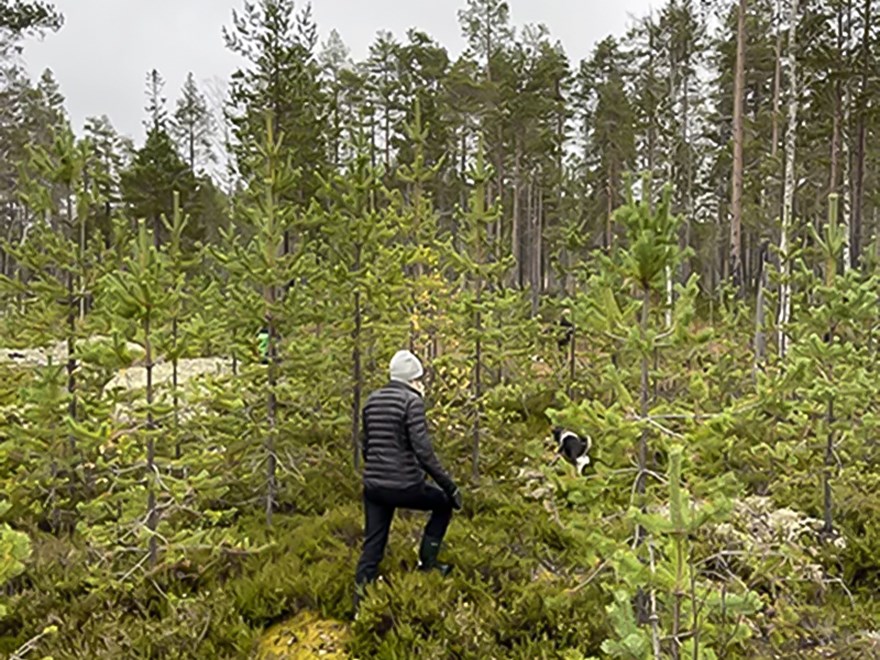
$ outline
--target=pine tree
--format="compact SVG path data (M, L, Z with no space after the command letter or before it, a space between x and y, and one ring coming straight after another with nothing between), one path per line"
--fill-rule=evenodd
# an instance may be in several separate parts
M261 157L261 168L253 173L243 197L240 209L241 227L246 233L246 241L239 240L234 229L225 233L229 249L214 253L228 271L229 282L225 292L229 298L225 314L232 316L233 340L249 327L253 339L261 327L267 336L266 356L262 359L265 369L250 368L248 385L257 388L248 394L255 397L254 405L262 412L247 431L263 441L261 465L265 465L264 477L260 485L267 524L271 526L278 501L279 488L277 471L284 419L279 403L279 393L286 384L282 384L282 332L286 336L296 333L307 305L305 297L295 290L308 276L311 253L306 251L306 241L298 241L294 252L284 250L284 238L288 232L305 227L305 219L292 205L284 203L285 196L298 185L299 170L292 168L291 157L284 151L285 136L275 134L275 122L270 111L264 114L264 136L258 146ZM247 441L241 449L248 454L252 444Z
M146 129L148 133L163 130L167 130L168 125L167 108L167 98L163 96L165 82L160 73L155 68L147 74L146 92L147 100L147 104L145 108L148 118L144 123Z
M378 129L381 140L379 145L385 170L390 176L393 172L392 150L401 107L400 90L397 67L398 61L399 44L390 33L384 32L378 34L375 42L371 45L367 68L369 75L368 83L372 98L372 107L378 116Z
M174 193L178 191L184 210L195 205L198 186L195 174L179 156L168 129L168 122L162 90L163 83L157 72L152 71L148 81L148 104L146 108L148 119L145 123L147 134L144 145L134 153L130 164L121 174L121 184L124 202L128 205L130 214L136 218L146 218L151 224L153 238L159 247L165 239L161 220L162 216L171 217L174 211ZM204 235L205 228L193 222L187 238L192 240Z
M174 453L176 459L181 459L180 430L180 414L179 361L186 350L186 337L181 337L181 320L188 305L189 293L187 283L188 270L193 267L195 260L186 254L183 242L184 232L190 217L184 215L180 206L179 194L174 192L173 213L170 218L162 217L169 239L165 246L170 283L168 291L168 311L171 323L170 337L163 353L172 362L172 392L173 420L172 435L178 439Z
M460 225L465 237L468 252L457 255L458 268L463 278L467 293L463 300L467 322L465 336L473 348L472 405L472 479L477 480L480 474L481 437L483 433L484 395L488 379L486 372L488 341L491 336L488 326L493 310L492 300L494 286L511 265L510 260L492 262L489 251L489 228L499 218L500 210L497 206L487 204L487 183L491 174L485 162L481 143L478 149L476 159L469 173L472 187L467 208L461 210Z
M3 0L0 4L0 31L7 31L16 36L35 31L51 30L55 31L61 28L64 19L50 3L37 0Z
M216 160L216 156L213 152L213 144L212 135L215 129L214 121L204 96L199 90L192 72L189 72L183 88L169 130L174 139L180 154L185 159L193 173L203 172L205 167Z
M370 145L363 131L352 133L350 148L355 156L341 173L327 182L323 196L330 211L324 219L324 242L332 248L328 257L339 264L332 282L345 301L340 310L344 316L339 320L350 348L351 390L351 442L355 468L359 467L361 444L360 430L361 411L367 380L364 366L370 356L387 353L388 347L380 344L380 336L389 343L404 339L400 332L390 332L386 328L405 327L402 321L410 310L392 301L397 298L405 301L407 297L403 283L405 256L400 249L391 247L399 237L401 222L387 203L388 191L383 184L384 168L371 163Z
M492 58L513 38L514 32L509 20L509 4L504 0L468 0L467 7L458 12L458 18L472 53L484 61L486 80L493 81L492 68Z
M168 223L179 241L168 244L165 252L158 250L144 220L139 220L134 239L127 243L122 267L111 270L98 283L98 307L111 324L111 332L134 341L143 352L143 382L132 381L127 388L124 380L109 384L102 394L103 406L109 405L113 414L97 414L73 425L74 435L98 446L99 465L94 480L99 490L94 499L81 506L84 523L84 541L106 553L110 566L128 577L142 571L149 575L198 552L222 553L229 543L238 544L217 528L228 517L226 496L229 478L222 466L226 460L206 437L192 444L186 455L178 457L178 448L185 432L181 412L183 397L177 383L163 383L158 372L163 344L168 342L172 360L181 348L172 335L182 299L179 237L182 221L179 215ZM204 432L196 421L188 430L192 433ZM147 548L132 546L132 540L143 539Z
M624 173L629 170L635 158L635 147L633 129L635 124L632 109L624 84L623 56L614 38L609 38L598 44L590 61L582 63L578 83L584 91L580 94L590 99L590 112L588 140L590 155L588 175L593 193L591 214L594 219L602 218L601 227L602 244L607 254L611 251L614 241L613 213L622 200L622 185Z
M150 567L155 567L159 560L158 539L156 535L159 523L158 492L161 487L156 462L156 442L160 433L156 418L158 413L155 387L153 381L153 373L156 357L156 335L160 325L160 314L168 300L166 281L158 252L148 234L144 220L138 222L138 231L133 254L127 261L126 268L111 275L110 286L114 295L119 301L119 311L124 318L130 318L137 324L145 355L144 364L146 372L145 400L142 412L145 425L142 433L146 446L146 459L144 467L144 478L146 485L146 527Z
M411 160L402 162L397 171L398 184L403 188L402 194L393 197L392 204L403 229L401 237L406 247L404 254L404 271L407 276L407 315L409 319L409 348L416 353L426 357L429 365L442 363L443 339L453 334L457 319L446 311L446 301L454 299L454 284L450 275L450 253L454 250L450 233L444 230L435 197L439 179L448 166L446 159L441 156L434 162L430 155L433 146L431 125L425 122L418 94L414 101L412 121L405 128L409 146L402 154L412 153ZM426 387L430 391L438 381L434 369L426 373Z
M777 235L775 221L781 207L781 197L775 198L771 193L781 189L781 165L775 147L777 120L775 107L776 75L775 39L769 38L774 32L772 5L768 0L753 0L745 4L743 110L743 162L750 165L743 168L742 205L739 252L742 271L741 282L748 287L753 283L762 243ZM715 75L711 93L713 110L708 115L706 151L710 156L700 184L708 193L705 201L712 216L712 236L704 235L701 252L704 260L708 289L714 292L721 281L733 281L732 262L732 218L734 117L739 11L735 4L719 6L721 26L709 55Z
M20 265L33 274L27 283L6 278L0 279L0 289L6 296L13 295L20 299L20 320L16 314L19 338L33 346L46 347L51 356L55 344L62 348L57 364L50 356L38 373L33 384L22 393L23 408L16 428L7 439L8 457L27 466L29 477L17 483L10 483L4 490L17 510L59 534L74 527L76 523L76 507L82 495L80 484L80 452L75 439L67 430L68 423L76 418L79 411L78 363L76 357L79 329L76 324L77 301L71 297L71 283L76 278L77 246L42 222L34 228L28 241L22 245L6 247ZM4 474L15 474L18 470L4 459Z
M87 118L84 128L84 133L90 145L90 154L86 168L90 186L99 200L100 207L93 210L96 229L108 240L112 232L112 218L114 210L118 209L122 199L121 182L121 175L125 165L125 153L134 151L129 141L118 134L107 117Z
M328 110L332 130L328 138L328 162L334 168L339 168L341 164L341 143L344 139L343 124L346 120L346 112L344 106L345 77L353 68L353 64L350 58L350 52L337 31L333 29L327 40L322 46L322 50L318 57L323 75L323 84L329 89L328 98Z
M243 13L233 12L233 29L224 31L227 48L245 58L248 66L235 72L231 82L229 111L233 129L234 142L231 146L239 175L246 179L262 167L262 157L256 147L263 140L265 111L270 111L273 118L273 131L277 138L284 140L282 149L291 155L293 167L303 170L294 188L283 192L283 201L294 203L302 209L306 209L320 186L320 178L327 170L326 130L327 100L320 82L320 68L316 52L316 30L308 4L299 14L295 14L293 0L261 0L257 3L246 3ZM291 251L291 238L288 234L285 238L286 250Z
M74 528L77 522L77 507L84 497L84 459L89 449L78 446L76 437L68 428L83 417L83 380L79 341L85 323L86 301L92 288L96 270L93 253L86 241L89 210L95 201L84 177L90 146L85 142L77 143L68 128L57 131L51 148L31 147L31 159L26 166L26 188L20 192L25 205L40 219L26 240L16 245L7 244L3 249L14 257L20 268L17 279L0 278L1 287L18 298L18 309L12 315L17 322L20 338L38 346L52 345L48 353L57 355L56 341L63 347L59 363L53 364L51 356L37 384L28 393L30 406L17 439L29 461L36 482L27 482L16 489L16 498L44 520L57 533ZM34 502L28 501L42 485L50 494L44 511Z

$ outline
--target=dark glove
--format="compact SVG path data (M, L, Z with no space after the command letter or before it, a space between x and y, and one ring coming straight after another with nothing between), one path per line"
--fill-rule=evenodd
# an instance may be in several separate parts
M454 510L461 510L463 505L461 492L456 486L450 495L448 495L450 501Z

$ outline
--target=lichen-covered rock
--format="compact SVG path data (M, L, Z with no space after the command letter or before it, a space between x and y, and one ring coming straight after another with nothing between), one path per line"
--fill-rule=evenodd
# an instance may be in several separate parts
M199 376L207 374L216 375L232 374L232 365L230 360L222 358L195 358L180 360L178 364L178 386L183 386L191 380ZM147 370L143 365L120 370L105 386L105 390L121 389L127 391L134 391L146 388ZM152 367L152 381L154 386L160 386L171 383L173 378L173 363L165 362Z
M33 348L4 348L0 349L0 359L3 363L25 367L35 367L48 365L50 358L53 364L60 364L66 360L66 347L60 344L45 349Z
M0 348L0 363L16 366L32 368L46 366L50 363L57 365L66 363L68 359L68 346L66 341L60 341L46 347L10 348ZM86 339L78 339L76 345L77 353L87 353L102 349L113 350L113 341L109 336L97 335ZM130 364L136 364L143 358L144 350L139 344L132 342L125 342L122 352Z
M349 627L342 622L323 619L311 612L304 611L289 620L276 625L267 630L260 641L258 652L258 660L303 660L315 658L349 658L346 648L350 635Z
M810 555L823 526L823 522L798 511L788 508L777 508L770 498L753 496L734 501L734 507L730 522L721 524L716 527L716 532L720 535L739 542L750 553L766 553L774 551L781 544L800 548ZM839 537L834 540L834 545L841 549L845 547L845 539Z

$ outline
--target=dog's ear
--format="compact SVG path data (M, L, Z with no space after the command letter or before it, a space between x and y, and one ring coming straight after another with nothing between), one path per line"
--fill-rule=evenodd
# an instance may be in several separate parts
M556 443L559 443L562 432L562 428L557 426L552 427L552 436Z

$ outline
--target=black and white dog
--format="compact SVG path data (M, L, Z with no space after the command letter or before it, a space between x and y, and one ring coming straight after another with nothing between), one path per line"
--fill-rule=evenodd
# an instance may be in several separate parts
M576 471L579 476L583 476L585 469L590 465L591 461L589 454L592 444L592 439L588 436L583 437L572 431L564 429L560 427L555 427L552 432L560 457L576 468Z

